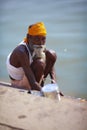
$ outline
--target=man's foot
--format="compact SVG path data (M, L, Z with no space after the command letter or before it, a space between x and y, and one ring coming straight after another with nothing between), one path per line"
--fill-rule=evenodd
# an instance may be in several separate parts
M61 91L59 92L60 96L64 96L64 95Z

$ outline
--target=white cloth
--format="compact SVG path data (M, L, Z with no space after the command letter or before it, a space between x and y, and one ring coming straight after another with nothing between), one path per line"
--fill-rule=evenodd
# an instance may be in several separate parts
M6 64L7 66L8 74L14 79L19 80L23 79L24 73L24 71L22 67L17 68L10 64L10 59L11 53L10 53L7 58ZM29 49L24 41L23 41L18 45L22 45L26 46L27 50L28 50L29 56L30 62L29 60L30 64L31 64L33 60L31 55Z

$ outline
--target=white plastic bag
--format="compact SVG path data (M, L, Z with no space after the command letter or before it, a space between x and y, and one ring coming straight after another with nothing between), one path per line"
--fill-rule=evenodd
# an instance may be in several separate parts
M53 98L54 99L58 99L60 101L61 100L59 92L59 88L57 84L49 84L45 85L42 89L42 91L45 97Z

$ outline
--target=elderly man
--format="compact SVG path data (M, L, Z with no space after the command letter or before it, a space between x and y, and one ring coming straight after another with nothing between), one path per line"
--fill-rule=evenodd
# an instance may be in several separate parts
M54 67L55 61L56 63L56 57L57 59L55 52L51 50L47 50L46 47L45 43L46 41L46 34L47 34L45 26L43 22L39 22L34 24L28 27L28 31L26 37L12 52L8 55L6 65L7 63L7 68L8 72L11 82L11 84L15 87L21 88L29 90L38 90L40 91L44 84L44 80L48 75L49 74L51 78L51 83L55 83L56 81Z

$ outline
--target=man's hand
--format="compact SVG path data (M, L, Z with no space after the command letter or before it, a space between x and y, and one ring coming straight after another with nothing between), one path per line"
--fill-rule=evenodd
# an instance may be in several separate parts
M37 83L39 82L35 82L32 87L32 89L27 92L30 94L31 94L31 90L34 90L41 91L41 86Z
M32 89L35 90L41 91L41 87L38 82L36 82L35 81L34 86L32 86Z

